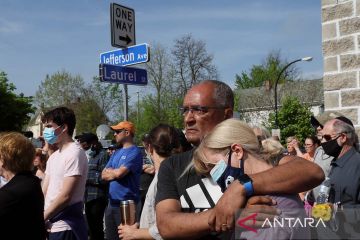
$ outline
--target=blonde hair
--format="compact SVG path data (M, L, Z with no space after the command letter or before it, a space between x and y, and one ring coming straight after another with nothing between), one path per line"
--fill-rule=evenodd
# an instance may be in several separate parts
M215 127L202 141L198 148L194 151L193 161L195 170L200 174L204 174L205 175L209 173L211 169L210 168L207 160L203 153L204 148L210 149L214 152L224 152L228 150L232 144L236 143L242 146L245 152L249 154L263 159L262 154L260 148L259 142L252 128L246 123L239 120L233 119L229 119L222 122Z
M23 135L19 133L15 132L9 132L5 133L0 133L0 159L3 164L3 168L15 174L22 171L29 171L32 169L34 156L35 156L35 149L33 145L30 140Z
M270 161L273 165L277 165L277 163L282 154L285 150L285 149L280 142L271 138L268 138L262 141L262 148L263 154L267 156L266 158L270 160Z

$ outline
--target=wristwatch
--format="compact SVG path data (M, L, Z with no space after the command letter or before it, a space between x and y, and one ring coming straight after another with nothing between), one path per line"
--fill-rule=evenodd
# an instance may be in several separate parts
M240 175L237 179L240 183L241 184L242 184L245 190L246 194L247 197L251 197L253 195L254 191L253 187L252 180L247 174L242 174L244 175Z

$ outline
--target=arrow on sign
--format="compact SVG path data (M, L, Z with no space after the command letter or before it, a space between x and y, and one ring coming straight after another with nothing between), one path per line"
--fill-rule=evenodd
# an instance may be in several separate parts
M125 36L127 37L119 36L119 40L124 41L126 41L127 45L128 44L132 41L130 37L127 35Z

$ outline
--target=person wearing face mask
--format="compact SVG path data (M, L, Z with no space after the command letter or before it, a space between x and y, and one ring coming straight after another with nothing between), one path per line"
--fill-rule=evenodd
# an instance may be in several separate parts
M45 127L43 134L45 141L52 145L56 144L58 148L55 152L51 154L47 162L42 188L45 198L44 217L49 235L48 240L59 239L87 239L87 228L83 213L83 201L88 169L88 163L86 155L80 144L72 139L76 123L76 118L73 110L65 107L58 107L45 113L42 119Z
M321 133L321 145L325 153L334 158L331 163L331 168L328 176L330 179L330 188L328 202L332 204L333 208L336 227L328 228L318 228L318 237L325 237L329 239L360 239L360 233L359 229L360 213L360 154L356 149L354 145L357 138L353 124L347 117L340 116L325 123Z
M261 151L260 145L256 136L250 127L244 122L234 119L228 119L219 124L204 138L199 146L194 152L193 159L195 170L202 175L208 176L209 181L213 184L213 188L207 188L209 192L204 194L209 197L209 202L214 201L214 205L231 183L237 180L244 181L248 178L247 174L252 174L262 172L272 168L271 160L269 156ZM309 229L297 226L289 226L285 225L282 227L257 229L256 233L252 231L242 231L240 235L233 235L232 238L239 239L310 239L310 234ZM302 203L297 194L274 194L267 195L277 202L277 207L281 212L279 218L294 218L305 219L305 213ZM245 183L244 186L248 191L250 195L253 193L252 184Z
M89 229L89 235L91 240L99 240L104 239L103 218L105 210L107 203L107 198L108 186L107 182L101 180L101 172L105 167L108 161L108 156L105 149L103 149L101 144L95 134L87 132L75 137L81 145L85 152L87 156L88 160L88 172L85 191L85 211Z

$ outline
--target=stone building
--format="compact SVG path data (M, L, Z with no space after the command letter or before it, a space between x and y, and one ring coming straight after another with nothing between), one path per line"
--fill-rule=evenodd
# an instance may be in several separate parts
M322 42L324 62L324 73L323 77L324 87L324 97L325 111L334 110L340 112L353 121L359 135L360 131L360 78L359 74L360 68L360 0L322 0Z

